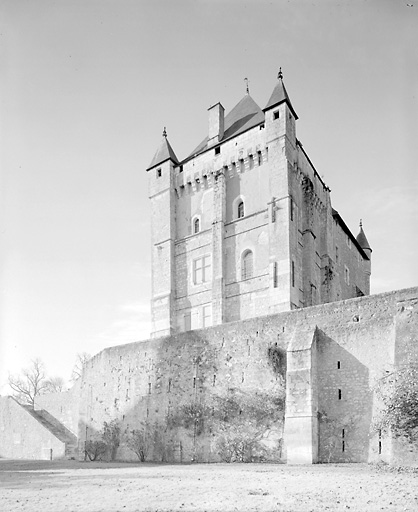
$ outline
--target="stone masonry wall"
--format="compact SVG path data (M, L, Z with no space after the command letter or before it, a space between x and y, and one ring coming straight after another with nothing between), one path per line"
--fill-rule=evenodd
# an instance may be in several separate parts
M317 366L316 385L318 396L319 461L351 462L377 459L377 440L369 435L374 406L373 385L395 361L395 340L398 303L417 299L418 288L378 295L363 297L223 325L143 342L109 348L96 355L90 362L82 378L80 392L79 442L82 455L85 438L93 438L103 427L103 422L118 418L124 431L138 428L143 423L163 425L166 444L164 453L155 451L150 457L155 459L215 461L219 459L212 434L208 431L198 434L180 428L166 429L166 420L183 406L209 404L213 395L224 395L233 388L250 394L257 390L277 395L283 392L285 383L284 353L291 340L298 336L298 330L317 329ZM280 372L275 372L268 356L268 349L277 346L283 360ZM122 442L117 457L124 459L135 459L133 454ZM389 442L382 450L381 457L390 460ZM409 331L416 328L416 317L412 317Z
M59 440L41 424L38 420L33 417L27 409L20 405L11 397L0 397L0 458L48 460L52 459L63 458L65 453L65 444Z
M81 379L78 379L70 390L62 393L54 393L36 396L34 410L45 410L75 435L78 435L78 424L80 395L80 389Z

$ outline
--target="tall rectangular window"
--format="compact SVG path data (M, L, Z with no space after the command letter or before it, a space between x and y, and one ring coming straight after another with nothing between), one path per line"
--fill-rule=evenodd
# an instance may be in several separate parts
M278 284L278 266L277 262L274 262L273 267L273 287L276 288L277 288Z
M210 304L208 305L203 306L203 313L202 326L203 328L207 327L212 326L212 307Z
M239 168L241 173L245 171L245 164L244 159L240 159L239 162Z
M294 261L292 261L291 264L291 279L292 287L296 286L295 285L295 272Z
M347 285L351 284L350 283L350 275L349 270L347 266L345 266L344 273L344 279Z
M241 265L241 279L243 280L248 279L253 277L253 255L252 251L248 250L243 254Z
M261 166L263 162L262 153L263 152L259 151L257 153L257 157L258 165Z
M210 255L205 255L204 257L198 258L193 261L193 284L201 284L207 282L211 279L211 259Z
M188 331L191 330L191 312L189 312L184 314L184 331Z

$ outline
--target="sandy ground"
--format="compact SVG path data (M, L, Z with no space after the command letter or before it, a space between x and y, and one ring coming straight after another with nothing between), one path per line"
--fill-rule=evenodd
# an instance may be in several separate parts
M49 512L78 511L82 512L187 511L287 511L295 512L316 511L418 511L418 473L381 470L363 464L299 466L260 464L213 464L173 465L114 463L85 463L73 461L14 461L0 460L0 512L26 511Z

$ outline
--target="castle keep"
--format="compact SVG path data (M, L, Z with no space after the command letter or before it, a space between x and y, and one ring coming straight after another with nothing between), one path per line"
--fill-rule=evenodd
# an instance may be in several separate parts
M371 250L362 228L356 239L331 204L330 190L319 176L296 135L296 121L298 117L287 93L280 70L277 83L263 111L247 93L226 116L220 102L209 108L208 134L186 159L179 161L169 142L165 131L160 145L148 169L152 232L152 321L154 337L365 295L370 292Z
M181 162L169 144L166 132L148 170L152 231L152 339L104 349L87 363L82 375L68 392L38 396L32 412L9 397L0 398L0 457L37 458L84 457L87 443L99 439L105 422L116 421L122 434L115 458L122 460L137 460L126 437L133 430L140 430L147 441L147 460L177 462L217 462L227 460L233 447L249 441L237 460L259 460L295 463L384 461L404 464L416 460L418 448L376 431L371 427L381 405L374 391L377 382L418 355L418 287L370 296L371 248L362 228L355 238L331 203L330 191L316 171L296 135L296 115L280 73L272 94L262 111L248 94L225 116L221 103L210 108L208 136Z

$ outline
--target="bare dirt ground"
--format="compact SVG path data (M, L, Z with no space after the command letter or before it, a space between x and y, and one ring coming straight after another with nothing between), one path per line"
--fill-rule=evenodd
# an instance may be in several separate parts
M150 512L187 511L275 511L279 512L334 511L418 511L418 473L382 470L363 464L298 466L260 464L220 464L166 465L123 463L85 463L74 461L14 461L0 460L0 512L24 511L49 512L79 511L84 512L123 512L146 511Z

